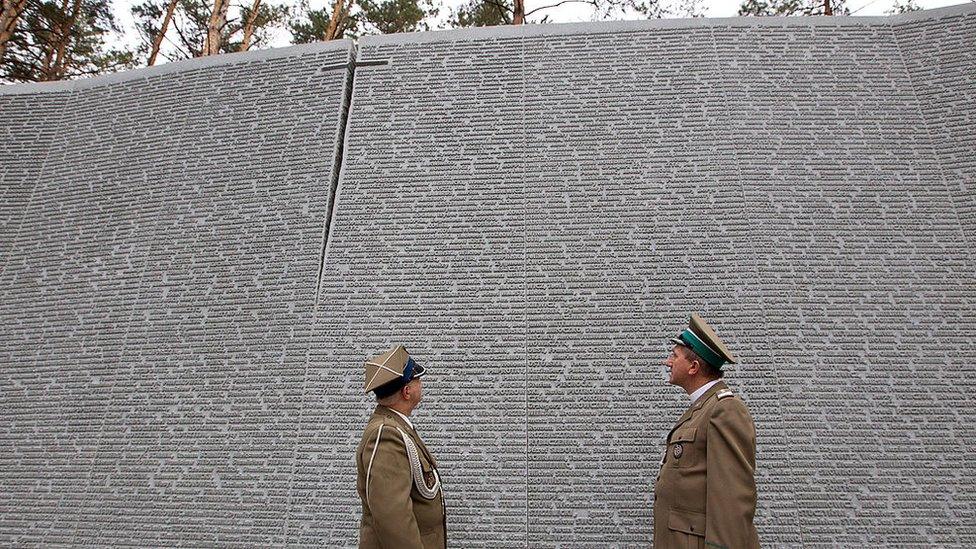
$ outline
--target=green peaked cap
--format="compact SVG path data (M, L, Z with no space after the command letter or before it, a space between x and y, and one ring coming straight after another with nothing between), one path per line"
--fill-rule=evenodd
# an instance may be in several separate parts
M688 327L676 338L671 339L671 343L689 348L713 367L719 368L726 363L735 363L736 359L711 327L696 313L692 313Z

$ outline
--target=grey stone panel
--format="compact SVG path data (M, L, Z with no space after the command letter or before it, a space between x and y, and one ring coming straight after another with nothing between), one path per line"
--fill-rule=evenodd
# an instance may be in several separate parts
M61 135L59 122L67 101L67 93L42 96L0 96L0 118L5 122L0 132L4 146L0 148L0 281L4 270L9 250L19 230L35 187L41 178L45 162L53 140ZM17 441L22 435L15 426L29 419L31 399L26 397L24 378L16 375L13 363L3 361L0 370L0 409L7 411L0 415L0 470L13 470L18 456L13 452ZM25 482L9 477L0 486L0 509L10 509L12 499L30 491ZM10 543L8 524L22 524L19 517L5 513L0 513L0 543ZM4 351L0 349L0 356L7 357Z
M765 300L770 349L786 391L780 395L793 477L784 489L792 493L800 510L801 540L805 546L859 545L954 546L972 544L969 472L959 466L959 456L971 452L972 429L958 414L967 400L954 363L970 342L974 293L967 252L958 245L963 238L937 158L891 30L887 27L840 27L717 30L718 44L726 44L723 67L739 89L732 106L737 153L753 230L764 242L757 255Z
M766 542L796 539L795 513L788 498L767 499L787 467L776 398L781 389L755 333L764 331L762 297L757 287L754 251L733 149L729 144L727 112L710 28L550 37L528 41L526 52L528 348L529 362L529 507L530 547L645 547L651 537L653 488L667 432L687 406L687 396L667 383L663 361L671 349L667 341L680 331L693 310L711 319L739 352L742 366L731 368L730 383L750 402L760 428L760 489L764 495L759 520Z
M318 271L348 72L320 69L350 60L348 42L316 52L135 78L76 91L66 119L65 139L36 193L3 275L4 299L0 313L5 388L4 449L12 449L0 475L3 511L2 540L24 544L121 546L281 544Z
M976 41L976 14L964 13L926 20L908 22L894 27L918 103L942 165L943 173L968 245L972 246L976 239L976 135L972 128L976 117L976 58L972 49Z
M23 216L42 171L52 143L61 133L60 120L68 98L68 93L53 93L41 96L31 95L0 95L0 118L3 122L0 134L4 146L0 150L0 274L4 268L8 251L17 233Z
M524 230L524 163L522 159L522 74L517 67L520 49L518 40L463 40L421 44L363 38L357 58L360 63L387 61L388 65L357 68L348 124L345 154L327 252L310 356L288 527L287 546L354 547L358 538L360 500L356 492L355 450L375 401L363 392L363 359L401 342L430 370L424 381L425 400L415 414L414 423L439 462L446 500L451 547L517 547L526 545L525 426L526 410Z
M362 390L362 359L402 342L431 370L415 423L441 462L452 547L641 547L650 542L653 485L665 435L688 401L663 379L667 342L694 309L710 319L740 357L728 380L751 407L758 429L759 529L764 546L964 546L976 543L976 432L967 415L976 373L971 363L976 293L972 259L972 7L887 18L730 19L507 28L362 39L340 179L327 247L321 248L346 96L348 43L198 61L63 86L0 92L0 114L13 112L16 131L48 144L0 151L3 197L0 293L0 545L355 547L359 519L353 455L373 402Z
M128 239L138 218L122 184L92 174L86 178L64 177L73 167L65 164L85 153L85 142L74 129L81 121L76 115L74 98L59 95L39 97L39 105L56 98L63 103L58 119L46 130L59 135L50 145L48 162L38 173L22 172L23 178L36 180L31 200L24 205L19 227L10 242L6 267L0 277L3 294L0 311L3 400L0 440L3 464L0 472L1 540L14 544L58 543L70 535L58 523L83 505L90 465L96 453L100 419L108 399L112 372L121 355L130 305L138 289L139 246Z
M976 55L973 50L976 39L976 14L971 11L919 20L895 26L894 30L910 77L917 102L925 122L933 151L941 164L941 173L963 235L950 235L946 245L957 247L968 258L963 266L950 265L951 272L947 278L961 284L967 291L969 310L956 311L948 320L950 330L960 342L972 341L976 326L972 314L972 290L976 284L972 252L976 236L976 113ZM954 388L959 394L955 399L964 401L976 391L976 367L972 360L972 345L954 344L944 349L948 367L954 372ZM976 486L976 452L971 421L962 418L954 430L965 445L955 472L955 486ZM970 490L954 489L952 501L952 517L964 526L958 529L958 541L972 544L976 535L976 495ZM956 538L948 534L945 541L952 541ZM949 288L958 288L960 284L951 284ZM963 321L953 324L958 317Z

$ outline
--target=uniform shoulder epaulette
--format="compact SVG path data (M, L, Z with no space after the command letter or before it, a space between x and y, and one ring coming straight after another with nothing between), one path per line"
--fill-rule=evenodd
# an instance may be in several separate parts
M733 392L728 389L719 390L716 394L717 399L720 400L725 398L734 396Z

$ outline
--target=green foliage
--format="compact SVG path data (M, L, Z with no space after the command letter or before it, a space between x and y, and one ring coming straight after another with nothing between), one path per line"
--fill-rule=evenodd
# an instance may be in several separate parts
M513 2L509 0L470 0L467 2L452 10L448 20L448 25L453 28L494 26L499 25L511 24L513 16Z
M336 36L340 37L353 38L368 34L385 34L424 31L429 30L428 20L438 15L438 8L433 0L359 0L345 16L338 26ZM289 24L293 43L306 43L322 40L328 27L333 9L332 1L324 9L312 10L308 8L307 2L303 2L301 15Z
M285 27L290 16L291 10L289 6L280 5L272 6L262 2L257 11L257 15L254 22L253 35L249 49L258 49L270 40L272 30ZM242 33L244 26L251 16L253 6L249 4L241 8L239 27ZM243 33L239 38L243 39ZM240 45L239 39L236 44Z
M358 4L360 9L360 28L366 32L384 34L423 31L430 30L425 20L437 15L438 10L432 0L360 0Z
M553 0L545 5L534 4L526 12L526 21L530 23L549 23L549 16L544 14L547 9L570 3L590 5L598 18L605 19L627 18L637 16L648 18L659 18L668 16L689 17L697 17L703 14L702 0L679 0L663 3L659 0ZM448 20L448 27L469 27L511 24L514 17L514 0L470 0L451 11Z
M744 16L792 16L797 15L808 16L825 14L825 5L824 0L745 0L740 6L738 14ZM850 11L846 4L846 0L831 0L831 7L834 15L849 15Z
M197 0L181 1L177 5L166 36L177 35L178 40L166 39L177 51L164 56L171 60L199 56L205 42L209 15L209 10ZM159 34L163 18L169 4L168 0L147 0L132 7L131 11L140 40L137 51L141 57L147 56L155 39ZM201 8L208 11L201 21Z
M209 21L213 4L212 0L179 0L167 33L162 55L171 61L201 56L206 42ZM152 44L159 32L162 19L169 4L169 0L147 0L131 8L140 40L137 51L144 60L151 49ZM288 6L270 6L263 2L259 7L254 26L254 32L249 49L256 49L268 41L272 30L285 24L290 14ZM242 43L244 27L251 12L251 6L249 1L246 6L229 13L227 21L221 31L219 53L239 52Z
M129 51L107 47L105 41L111 34L120 32L110 6L110 0L78 0L77 4L73 1L29 0L18 25L7 45L7 49L0 67L0 79L7 81L30 82L58 80L117 71L134 66L134 54Z
M316 10L310 10L306 2L302 2L300 14L288 24L292 35L292 43L297 44L310 43L322 40L328 28L332 11L332 6ZM356 17L347 14L337 27L337 37L355 37L355 30L358 24Z

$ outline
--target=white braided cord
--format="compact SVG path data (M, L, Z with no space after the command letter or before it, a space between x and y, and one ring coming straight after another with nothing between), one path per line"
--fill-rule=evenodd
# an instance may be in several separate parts
M433 485L428 487L424 478L421 464L417 447L413 440L401 429L397 427L403 439L410 464L412 477L415 485L420 495L426 499L431 500L436 497L440 489L440 483L439 476L435 468L433 471L434 479Z

